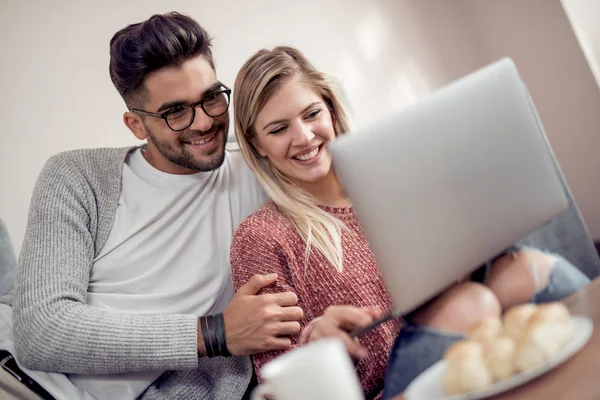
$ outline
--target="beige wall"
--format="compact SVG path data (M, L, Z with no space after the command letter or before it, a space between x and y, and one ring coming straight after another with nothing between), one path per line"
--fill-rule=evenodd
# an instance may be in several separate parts
M558 0L497 1L485 0L483 1L463 2L470 19L473 35L486 52L486 59L491 60L504 55L509 55L515 60L530 91L559 162L593 236L600 239L600 186L598 178L600 167L600 91L562 7Z
M584 53L589 63L591 69L596 79L600 84L600 1L596 0L561 0L562 4L571 23Z
M299 47L320 68L338 77L342 84L356 123L360 127L411 103L437 87L505 55L513 57L531 91L553 146L577 200L594 235L600 238L600 195L595 172L600 170L600 140L596 137L600 123L600 94L563 10L558 0L380 0L308 0L297 2L272 0L170 1L166 7L164 1L124 2L113 0L98 2L8 0L0 4L0 47L3 52L0 67L0 128L2 143L0 150L0 215L6 222L18 251L23 237L29 200L35 180L46 158L60 151L76 148L136 144L135 138L121 124L123 104L108 78L108 42L115 31L129 23L147 18L151 14L176 9L196 17L215 37L215 55L219 78L232 86L237 71L246 57L259 48L284 43Z
M403 70L402 55L394 51L395 42L390 33L390 21L385 5L367 0L310 0L299 2L272 0L245 1L229 0L132 1L108 0L103 2L60 0L49 2L44 0L0 1L0 47L2 51L0 67L0 130L2 137L0 152L0 215L6 222L14 245L18 251L24 235L29 201L35 180L45 160L57 152L73 148L130 145L138 143L121 122L124 105L110 81L108 74L108 43L114 32L130 23L142 20L155 13L177 10L196 17L214 37L214 51L219 79L232 86L238 69L246 58L261 47L285 43L297 46L320 68L338 76L343 83L352 108L358 110L357 123L362 124L382 113L391 112L398 100L390 101L390 91L402 95L404 87L396 89L387 80L371 78L388 77ZM377 40L379 47L369 46L369 40Z

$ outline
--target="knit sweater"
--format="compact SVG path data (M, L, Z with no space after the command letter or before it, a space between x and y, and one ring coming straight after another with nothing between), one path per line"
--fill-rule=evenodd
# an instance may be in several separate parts
M124 159L131 148L72 150L55 156L45 164L34 189L26 233L18 266L13 298L3 298L4 303L12 303L15 341L18 359L25 367L36 370L69 373L115 374L122 372L177 370L161 377L143 394L141 398L172 399L240 399L247 388L252 372L252 366L248 357L215 358L199 358L197 354L197 315L140 315L119 313L92 307L86 304L87 287L94 258L101 251L111 231L120 195Z
M392 303L372 252L353 210L349 208L322 207L346 224L348 230L342 233L343 271L339 273L318 251L312 250L307 261L305 257L306 245L290 220L279 213L272 202L268 202L240 225L234 235L231 252L232 279L236 290L254 274L278 273L278 281L262 291L269 293L290 291L296 294L305 316L300 322L302 329L314 318L319 317L330 305L351 305L359 307L374 307L386 312L391 308ZM399 322L390 321L361 336L358 340L368 349L369 355L357 364L357 373L366 398L371 399L381 396L388 359L395 339L399 331ZM271 351L252 356L257 372L267 362L283 353L282 351ZM292 335L292 349L298 346L299 335Z

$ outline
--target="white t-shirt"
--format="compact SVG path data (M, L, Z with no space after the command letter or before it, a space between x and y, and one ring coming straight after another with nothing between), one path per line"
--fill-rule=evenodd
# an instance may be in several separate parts
M122 189L113 226L105 245L94 261L89 283L87 301L89 305L122 313L149 314L190 314L198 316L222 312L233 296L230 269L229 251L234 230L249 215L258 209L265 199L264 194L238 149L228 144L223 165L218 170L188 175L172 175L157 170L146 161L139 149L129 155L123 167ZM106 398L135 399L164 371L138 373L113 375L85 375L73 374L69 376L75 385L100 399Z

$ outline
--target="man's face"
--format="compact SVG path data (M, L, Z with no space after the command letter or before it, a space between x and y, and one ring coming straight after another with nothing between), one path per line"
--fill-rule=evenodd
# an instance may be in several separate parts
M145 155L146 159L156 168L164 172L175 174L189 174L201 171L209 171L219 168L223 162L229 122L228 112L218 117L209 117L200 107L196 107L193 124L183 131L176 132L171 130L164 119L147 116L136 116L142 120L137 126L142 134L134 132L138 138L149 140ZM166 67L149 74L145 80L145 86L148 93L148 100L142 108L146 111L162 114L178 106L196 103L212 92L221 88L217 80L215 71L204 58L201 56L187 61L179 67Z

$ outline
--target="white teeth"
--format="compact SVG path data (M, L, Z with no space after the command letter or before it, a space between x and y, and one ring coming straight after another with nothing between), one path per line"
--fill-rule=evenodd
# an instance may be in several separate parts
M210 141L214 138L215 135L214 134L210 136L209 137L193 141L189 141L188 143L194 145L201 145Z
M319 148L317 147L311 152L307 154L301 155L294 157L302 161L306 161L311 159L315 157L318 153L319 152Z

